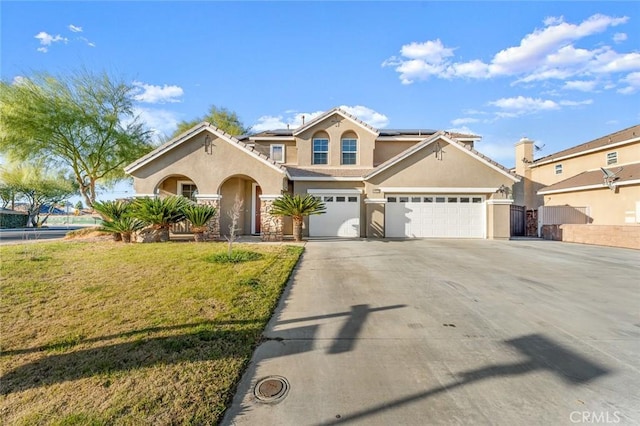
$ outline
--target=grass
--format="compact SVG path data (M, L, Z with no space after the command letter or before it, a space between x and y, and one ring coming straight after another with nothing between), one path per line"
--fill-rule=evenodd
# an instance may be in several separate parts
M216 424L229 403L236 386L303 248L293 246L237 244L237 249L260 254L259 258L239 263L211 263L210 256L226 251L226 243L198 243L123 244L69 241L37 244L42 253L37 261L20 245L0 247L0 326L2 349L0 356L0 416L2 423L15 425Z

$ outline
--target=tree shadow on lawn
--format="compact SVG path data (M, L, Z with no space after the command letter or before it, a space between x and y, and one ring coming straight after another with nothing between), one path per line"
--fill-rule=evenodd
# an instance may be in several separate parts
M158 365L185 362L194 362L226 358L249 357L263 330L262 320L256 320L234 327L219 327L220 323L210 322L183 325L174 328L193 327L193 332L176 335L150 338L47 356L16 368L7 372L0 377L0 395L7 395L16 392L53 384L122 371L139 369Z

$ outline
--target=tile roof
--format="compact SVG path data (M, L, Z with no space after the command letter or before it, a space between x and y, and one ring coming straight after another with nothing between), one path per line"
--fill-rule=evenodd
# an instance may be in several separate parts
M603 173L599 168L595 170L586 171L564 180L543 188L538 191L539 195L551 191L566 190L597 185L602 185L603 189L605 187ZM625 165L606 168L617 175L613 183L618 184L631 181L640 180L640 163L634 163Z
M354 116L348 113L339 107L336 107L332 109L311 120L302 126L301 126L294 130L294 135L298 134L320 122L335 113L352 120L373 133L377 134L378 130L365 122Z
M360 178L372 171L372 168L360 169L362 168L307 168L286 166L287 171L292 178L301 177L306 177L329 178L335 177Z
M616 132L570 148L560 151L538 159L533 162L532 167L539 163L551 161L557 158L578 154L584 151L600 148L604 148L608 145L614 144L628 140L634 139L640 137L640 125L636 125Z
M247 152L272 167L280 170L284 173L286 170L281 164L274 161L264 154L256 150L251 146L239 140L235 137L227 133L208 122L202 122L179 135L148 153L125 167L124 171L129 174L139 168L158 157L168 152L188 140L192 137L206 130Z

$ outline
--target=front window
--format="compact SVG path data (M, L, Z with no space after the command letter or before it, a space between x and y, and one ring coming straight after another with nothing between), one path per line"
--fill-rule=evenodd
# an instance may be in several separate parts
M328 139L313 139L313 164L328 164Z
M607 165L617 164L617 152L609 152L611 153L607 153Z
M273 161L280 163L284 163L285 161L285 145L281 144L272 144L270 147L270 156Z
M186 198L196 201L197 190L197 186L195 184L188 182L179 182L179 194Z
M342 139L342 164L349 165L356 165L357 149L357 139Z
M562 164L558 164L556 165L555 166L555 175L562 174L563 170L563 168Z

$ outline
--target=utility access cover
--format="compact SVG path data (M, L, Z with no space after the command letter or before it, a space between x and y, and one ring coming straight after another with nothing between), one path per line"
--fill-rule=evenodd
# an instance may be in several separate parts
M254 397L260 402L274 404L279 402L286 397L290 388L289 382L283 376L267 376L267 377L260 379L254 387Z

